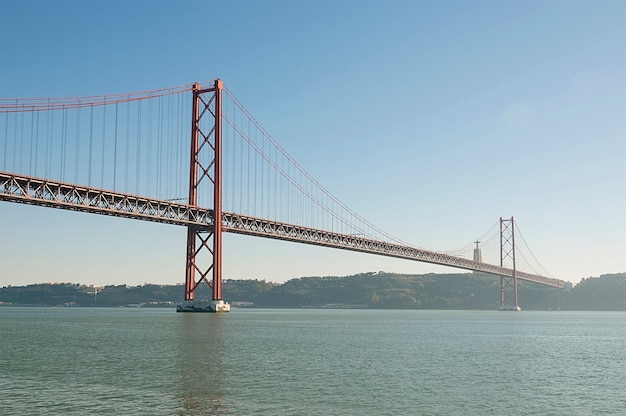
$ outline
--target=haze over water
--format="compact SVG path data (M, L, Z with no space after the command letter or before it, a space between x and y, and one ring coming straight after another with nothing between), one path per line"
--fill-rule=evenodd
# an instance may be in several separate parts
M554 312L430 311L270 309L236 309L225 315L177 314L171 309L51 308L4 307L0 309L0 414L15 415L49 414L56 415L120 414L127 415L466 415L622 415L626 406L626 388L623 380L626 373L626 312Z

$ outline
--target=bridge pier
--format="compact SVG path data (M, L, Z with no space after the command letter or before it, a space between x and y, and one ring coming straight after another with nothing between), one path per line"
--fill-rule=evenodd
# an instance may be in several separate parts
M222 300L204 301L187 300L177 305L177 312L200 312L217 313L230 312L230 305Z

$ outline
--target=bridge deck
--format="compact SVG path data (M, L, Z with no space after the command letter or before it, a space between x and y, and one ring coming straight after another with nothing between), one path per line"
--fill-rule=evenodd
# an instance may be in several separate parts
M213 210L167 201L130 195L22 175L0 172L0 201L6 201L143 220L186 226L192 225L209 229L213 223ZM512 269L474 261L463 258L383 241L374 240L359 236L342 234L231 213L224 213L222 219L223 231L354 251L423 262L512 277L513 273ZM539 275L516 271L517 278L559 288L564 288L564 281Z

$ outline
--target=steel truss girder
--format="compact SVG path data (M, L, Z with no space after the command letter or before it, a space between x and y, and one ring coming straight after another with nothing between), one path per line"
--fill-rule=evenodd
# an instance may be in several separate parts
M412 247L370 239L354 235L341 234L317 229L310 228L231 213L223 213L222 227L224 231L235 233L309 244L398 258L454 267L469 270L511 277L515 274L520 279L560 288L564 288L564 282L560 280L518 271L503 267Z
M0 201L13 202L157 222L183 226L193 226L196 232L209 231L213 228L213 211L209 209L108 191L38 178L8 173L0 171ZM223 231L228 232L361 252L448 266L510 277L514 276L511 269L417 248L369 239L358 236L336 233L232 213L223 212L222 225ZM564 281L523 272L517 270L516 274L518 279L560 288L564 288Z
M62 182L15 174L0 171L0 200L42 206L121 217L178 225L193 225L203 230L213 226L213 214L212 210L161 200L70 184Z

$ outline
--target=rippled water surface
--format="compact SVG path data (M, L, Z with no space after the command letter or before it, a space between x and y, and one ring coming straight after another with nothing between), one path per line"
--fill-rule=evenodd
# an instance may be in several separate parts
M305 310L235 309L229 314L178 314L169 309L45 308L1 307L0 312L0 415L9 415L401 415L626 415L626 313L564 312Z

